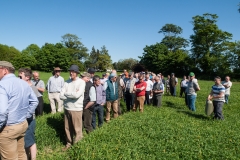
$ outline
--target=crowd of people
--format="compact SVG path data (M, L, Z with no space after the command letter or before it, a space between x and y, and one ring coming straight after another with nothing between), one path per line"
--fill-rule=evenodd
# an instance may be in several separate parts
M66 82L61 75L61 69L58 67L54 68L52 75L47 82L46 86L39 76L39 73L28 68L20 68L18 71L18 77L14 76L15 68L11 63L4 61L0 61L0 102L2 106L0 109L0 153L2 159L36 159L37 148L34 135L36 124L35 116L39 116L43 115L44 100L43 99L43 92L47 90L51 108L51 114L58 112L64 112L64 125L66 137L66 146L61 150L65 151L83 138L83 127L87 134L102 126L104 122L104 109L106 110L105 121L107 124L111 119L111 117L115 118L122 114L121 98L126 105L126 111L135 111L144 112L144 105L152 105L158 107L162 107L162 98L164 94L176 97L177 93L178 78L173 73L165 78L161 73L157 74L150 72L141 72L137 73L124 71L120 76L115 69L110 73L104 73L101 77L95 74L94 68L89 68L87 72L80 73L79 69L77 65L71 65L69 68L70 77ZM228 75L222 83L220 77L215 77L211 92L206 99L213 100L214 110L214 118L219 119L224 119L222 112L223 104L228 102L232 83ZM186 104L191 111L196 111L195 105L197 94L200 89L199 85L194 73L190 72L188 76L184 76L180 83L180 98L184 95ZM111 109L114 115L111 116Z

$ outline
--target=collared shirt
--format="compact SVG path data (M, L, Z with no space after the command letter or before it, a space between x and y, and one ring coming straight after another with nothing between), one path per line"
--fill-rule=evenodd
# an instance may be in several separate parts
M1 103L0 112L0 129L5 125L13 125L18 124L26 120L26 118L30 118L35 112L35 110L38 104L38 100L36 96L30 86L24 81L18 78L13 74L8 74L3 77L0 82L0 105Z
M225 93L226 95L230 95L230 89L232 86L232 82L230 81L225 81L221 84L226 85L229 87L225 87Z
M147 84L146 91L151 91L153 87L153 82L152 81L148 79L149 80L145 80L146 84Z
M33 85L36 86L37 88L45 89L45 85L44 82L42 80L39 80L39 82L33 79L31 81ZM42 92L38 90L39 93L41 94L41 96L43 96L43 92ZM36 83L37 83L37 86ZM37 83L38 82L38 83Z
M62 88L64 84L64 80L63 77L59 76L60 77L51 76L53 77L50 77L47 83L47 89L49 93L53 93L58 92L60 93Z
M188 87L188 82L187 84L188 80L186 79L184 80L182 80L181 83L181 87L186 88Z
M105 104L106 102L106 93L103 86L101 85L97 86L95 86L96 90L96 99L97 97L96 102L98 104Z

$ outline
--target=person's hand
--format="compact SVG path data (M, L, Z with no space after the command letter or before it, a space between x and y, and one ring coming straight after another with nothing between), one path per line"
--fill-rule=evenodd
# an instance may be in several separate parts
M208 100L211 100L213 97L212 96L208 96Z

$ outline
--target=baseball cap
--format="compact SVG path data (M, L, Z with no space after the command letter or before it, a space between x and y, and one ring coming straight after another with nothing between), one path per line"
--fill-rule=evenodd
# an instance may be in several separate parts
M196 75L192 72L190 72L189 76L194 76Z

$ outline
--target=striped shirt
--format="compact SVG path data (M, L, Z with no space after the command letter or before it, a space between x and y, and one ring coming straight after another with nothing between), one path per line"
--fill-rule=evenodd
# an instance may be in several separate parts
M217 96L222 92L223 92L223 96L220 98L213 98L213 101L221 101L225 102L224 96L225 92L225 87L221 84L217 85L213 85L212 88L213 97L216 96Z

